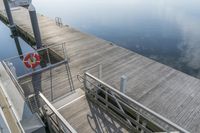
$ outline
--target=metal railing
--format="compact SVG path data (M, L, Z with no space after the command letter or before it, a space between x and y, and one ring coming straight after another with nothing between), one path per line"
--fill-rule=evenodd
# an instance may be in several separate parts
M42 105L42 112L44 115L47 122L48 123L50 132L51 132L55 131L53 132L66 133L77 133L76 131L66 120L57 110L46 98L42 93L39 93L39 98Z
M60 17L56 17L55 19L56 25L59 25L57 26L61 27L63 26L62 19Z
M4 62L9 66L8 64L10 63L14 63L13 64L16 69L16 74L18 79L20 79L33 74L34 73L36 73L47 70L48 69L54 67L61 65L59 64L67 63L67 56L65 47L62 45L65 45L65 43L62 44L54 45L42 48L37 50L33 50L26 53L24 53L21 55L20 55L5 59ZM23 58L28 54L30 54L31 53L36 53L40 54L41 58L41 63L34 69L26 68L23 62ZM55 57L55 58L51 56L51 53L56 56L56 52L59 53L59 57ZM55 51L52 50L54 49ZM57 59L58 58L60 59Z
M43 112L42 113L46 115L46 118L48 123L51 127L50 128L55 130L60 133L60 132L67 133L76 133L76 132L72 126L71 128L71 126L63 117L53 106L45 97L42 93L39 93L39 100L42 104L39 106L41 107ZM2 63L9 76L13 82L23 98L24 98L24 100L28 102L29 104L30 109L34 112L39 111L35 95L33 94L26 98L25 99L24 93L23 89L22 89L17 80L7 65L3 60ZM22 127L21 124L18 123L19 127L20 128L23 133L24 131ZM32 103L33 101L35 102L37 107L32 107ZM46 114L47 109L49 111L51 111L51 114L49 115ZM30 98L34 100L31 100L31 104L30 102ZM54 129L53 127L54 125L55 127Z
M5 62L6 61L2 61L2 65L3 65L7 73L13 82L16 87L23 98L25 99L25 97L24 92L22 88L19 84L17 80L13 74L10 69Z
M10 70L4 61L2 61L2 64L6 71L9 76L13 82L16 87L23 98L24 99L25 99L24 95L24 91L23 90L19 84L15 77ZM25 132L20 122L18 121L17 120L17 124L22 133L26 133ZM17 119L16 115L12 115L15 117L16 121ZM12 107L11 109L13 114L15 114L13 110L12 111Z
M153 111L141 104L116 89L105 83L99 79L87 72L84 75L83 80L86 91L87 96L93 101L95 102L102 107L112 115L127 126L131 131L138 132L146 133L161 132L170 132L175 131L181 133L189 133L189 132L167 119Z
M14 83L19 84L18 81L23 81L24 78L30 76L34 75L36 76L43 72L47 70L50 70L49 77L50 78L49 83L52 83L52 78L53 74L58 73L54 71L54 73L52 72L53 68L63 65L66 69L63 70L66 71L66 83L67 81L72 92L74 89L74 85L71 73L70 67L68 63L67 51L65 45L65 43L61 43L63 44L60 44L48 46L45 47L37 50L31 50L30 52L24 53L20 55L5 59L3 62L4 63L4 67L8 70L10 74L13 79ZM37 67L33 69L31 68L27 68L24 64L23 60L26 55L31 53L37 53L40 55L41 59L40 63ZM52 89L51 90L51 99L52 101L55 100L55 97L52 86L48 88ZM32 81L27 81L29 82L21 82L20 85L23 85L28 84ZM31 93L32 92L34 91L32 89L38 90L39 89L34 86L33 87L35 88L29 88ZM19 92L24 96L23 90L20 90L19 88ZM24 95L28 95L30 94L26 94Z

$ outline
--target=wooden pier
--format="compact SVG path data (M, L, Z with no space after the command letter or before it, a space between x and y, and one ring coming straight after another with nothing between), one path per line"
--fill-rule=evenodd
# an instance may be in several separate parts
M197 133L200 132L200 124L199 126L200 118L200 80L190 76L172 68L140 55L134 52L118 46L110 42L79 31L71 27L63 25L64 26L58 26L54 20L40 14L38 14L39 23L42 39L43 46L50 46L64 43L67 50L67 54L70 60L69 64L70 66L74 83L76 89L81 88L82 84L77 79L77 74L83 74L84 70L99 63L102 63L102 80L109 84L115 88L120 89L120 77L125 74L128 78L125 94L161 115L165 117L185 129L193 133ZM31 24L27 9L20 7L16 7L12 12L17 29L24 37L32 43L34 43L33 30L32 32ZM66 72L65 67L60 66L60 68L56 68L53 83L58 83L54 85L54 91L58 98L61 94L66 93L68 89L65 90L62 88L68 86L64 83L58 84L63 82L63 72ZM23 79L20 82L30 81L30 84L40 82L41 86L41 90L47 90L43 93L48 97L50 97L50 90L47 84L53 81L47 78L49 75L49 71L46 71L40 74L40 81L34 81L35 78L29 77ZM5 12L3 11L2 0L0 0L0 18L6 22L7 22ZM67 107L60 110L72 123L77 123L69 117L63 109L71 110ZM56 56L63 57L56 48L51 50L55 52ZM94 74L96 74L98 70L93 70Z

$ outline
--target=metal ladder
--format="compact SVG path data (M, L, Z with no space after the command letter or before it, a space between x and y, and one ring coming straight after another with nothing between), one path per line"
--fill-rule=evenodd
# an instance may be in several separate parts
M60 17L56 17L55 19L56 25L59 25L57 26L61 27L63 26L62 19Z

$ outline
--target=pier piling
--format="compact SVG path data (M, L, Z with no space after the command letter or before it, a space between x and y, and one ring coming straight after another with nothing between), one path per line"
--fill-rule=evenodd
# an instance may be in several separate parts
M39 26L37 16L35 8L31 3L28 8L29 13L31 21L33 31L36 43L37 50L38 49L42 47L41 35L40 33Z
M15 29L15 25L13 19L10 7L8 1L9 0L3 0L5 8L6 13L8 18L9 24L9 28L10 26L11 30Z

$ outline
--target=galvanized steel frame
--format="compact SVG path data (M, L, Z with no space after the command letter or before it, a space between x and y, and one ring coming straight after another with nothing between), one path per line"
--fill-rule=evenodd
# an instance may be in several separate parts
M78 133L76 131L66 120L57 110L46 98L40 91L39 96L41 99L41 100L45 102L45 103L55 115L58 122L59 123L57 123L59 127L59 131L61 131L65 133ZM69 131L65 131L61 128L64 128L62 126L66 127L68 130Z
M109 107L110 107L134 124L136 125L136 129L140 128L143 132L152 133L152 131L151 131L145 127L145 122L141 124L139 122L139 117L136 122L133 118L132 118L126 114L121 110L114 105L109 102L108 101L108 97L113 97L114 99L116 95L118 99L117 103L118 102L122 104L125 102L127 102L128 103L124 103L131 109L135 111L138 115L138 117L142 116L143 117L146 119L150 120L157 125L167 132L176 131L182 133L190 133L184 129L176 124L165 118L157 113L153 111L136 101L109 85L105 83L99 79L87 72L85 72L84 75L83 80L84 78L84 86L86 90L86 94L89 95L94 95L94 97L89 97L92 98L99 103L105 107L107 110L109 105ZM106 94L105 99L99 95L97 94L97 90L101 90L102 91ZM160 126L160 123L157 123L150 118L152 117L157 120L162 122L166 125L164 126ZM137 110L128 105L130 103L139 109ZM104 105L100 102L98 102L97 98L98 99L99 99L105 103L107 105ZM104 89L101 88L103 85ZM93 80L91 83L91 79ZM97 84L93 83L96 82ZM148 115L148 116L146 115L147 113ZM129 123L130 122L126 123L129 124ZM133 125L128 125L131 126Z

